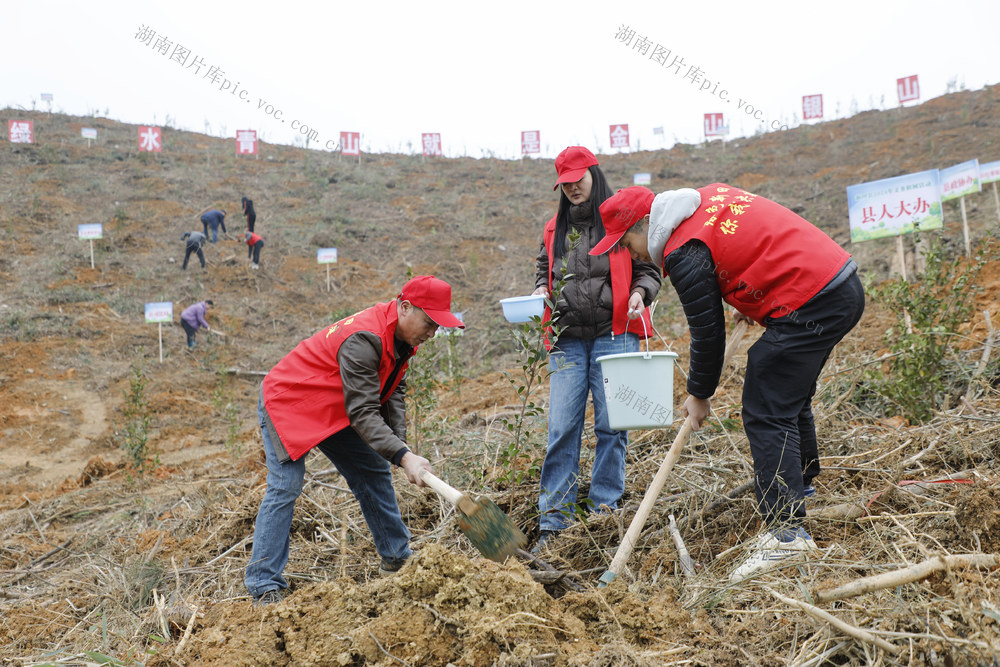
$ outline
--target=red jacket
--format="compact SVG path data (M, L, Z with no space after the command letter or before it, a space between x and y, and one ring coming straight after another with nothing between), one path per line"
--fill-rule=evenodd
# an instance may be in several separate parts
M254 245L259 241L263 241L262 237L252 232L251 231L250 238L245 242L250 246Z
M846 263L851 256L825 233L790 210L768 199L722 183L697 188L702 197L699 209L676 228L670 236L664 249L664 258L691 239L698 239L708 246L715 264L714 270L724 300L761 325L767 317L782 317L798 309L823 288Z
M262 389L265 407L277 433L292 460L296 460L331 435L349 426L350 421L345 408L341 376L337 353L344 340L354 332L367 331L376 334L382 341L382 355L378 371L383 405L389 399L404 376L408 362L404 361L390 388L385 385L395 365L394 334L398 319L397 301L378 304L329 326L301 342L274 367L264 379Z
M616 248L609 251L612 297L612 334L620 335L627 331L638 334L640 338L645 338L652 334L652 325L648 306L642 310L641 319L629 320L628 315L628 301L631 295L632 281L632 259L627 250ZM547 287L550 293L552 289L552 268L554 264L554 241L557 216L553 216L544 227L543 240L548 256L549 269L547 273L548 283ZM547 321L551 316L551 309L546 305L543 321Z

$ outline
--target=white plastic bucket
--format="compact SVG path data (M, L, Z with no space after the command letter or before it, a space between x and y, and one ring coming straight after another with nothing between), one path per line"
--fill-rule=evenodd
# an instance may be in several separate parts
M544 295L529 295L527 296L511 297L500 300L505 318L510 322L514 323L529 322L533 316L541 317L544 313Z
M649 351L647 338L646 351L605 355L597 359L602 368L605 396L610 427L617 430L667 428L673 426L673 368L677 353L665 351Z

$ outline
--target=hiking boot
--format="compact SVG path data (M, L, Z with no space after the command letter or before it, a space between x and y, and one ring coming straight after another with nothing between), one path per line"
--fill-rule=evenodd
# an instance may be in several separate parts
M792 557L802 556L807 552L819 549L811 537L803 528L794 529L785 529L766 532L757 537L750 549L750 553L747 559L733 571L730 577L730 582L734 584L739 583L757 574L765 571Z
M287 589L271 589L252 599L254 607L261 607L281 602L287 594Z
M386 558L382 558L379 568L380 575L385 576L391 576L396 574L408 560L407 558L398 559Z
M540 533L538 540L535 545L531 550L531 555L537 555L545 548L546 544L558 536L559 531L555 530L543 529Z

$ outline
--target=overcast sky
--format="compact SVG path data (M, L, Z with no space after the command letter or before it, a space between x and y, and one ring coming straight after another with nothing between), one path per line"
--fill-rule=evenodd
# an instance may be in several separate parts
M703 113L725 112L732 139L772 125L801 123L803 95L823 94L825 119L897 105L896 79L918 74L922 101L944 94L950 81L974 90L1000 82L1000 61L995 44L1000 15L998 0L869 0L834 3L722 1L690 2L556 2L512 0L501 2L250 2L65 2L9 0L0 11L0 106L48 109L40 94L52 93L52 110L78 115L99 115L130 123L168 125L232 138L237 129L255 129L264 141L294 144L293 120L315 132L311 148L335 147L341 131L360 131L363 151L420 152L422 132L440 132L445 156L520 158L520 131L539 130L543 157L552 157L567 145L579 144L610 153L609 125L628 123L633 148L650 149L703 140ZM652 44L646 52L616 37L624 27ZM666 66L650 58L657 44L672 53ZM136 38L142 29L156 33L148 44ZM154 48L161 37L168 42L165 54Z

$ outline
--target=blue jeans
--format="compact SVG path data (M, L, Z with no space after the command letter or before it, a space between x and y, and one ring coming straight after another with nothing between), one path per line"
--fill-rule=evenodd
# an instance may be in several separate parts
M359 502L379 555L387 559L407 559L412 553L408 545L410 534L402 520L392 482L390 464L361 439L353 428L348 427L327 438L317 446L334 464ZM267 489L256 518L251 559L245 573L245 586L252 596L257 597L270 590L287 588L288 584L282 574L289 557L290 531L295 503L302 490L305 471L305 455L296 461L280 462L265 423L263 405L259 400L258 413L267 465Z
M614 510L624 491L626 450L628 442L627 432L614 430L609 427L601 366L595 359L603 355L639 351L639 337L632 333L614 337L609 333L593 339L562 338L550 353L550 370L549 442L541 473L539 506L541 530L561 530L567 526L577 501L581 447L588 393L593 396L596 445L590 483L588 511L598 510L602 504Z

